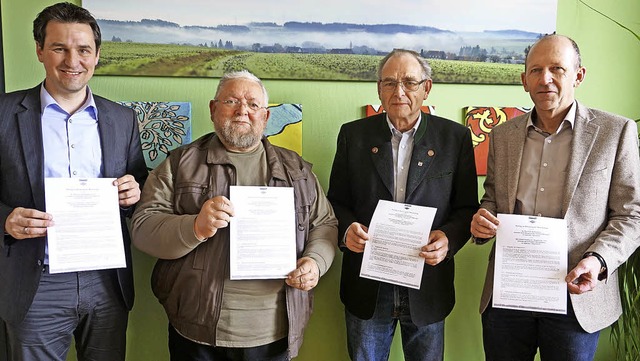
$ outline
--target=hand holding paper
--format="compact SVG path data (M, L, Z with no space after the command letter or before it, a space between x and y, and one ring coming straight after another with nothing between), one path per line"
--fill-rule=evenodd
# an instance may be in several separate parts
M320 276L318 266L312 258L308 257L303 257L297 260L297 268L288 274L285 281L289 286L300 289L304 291L308 291L314 288L318 283Z
M354 221L347 230L345 238L346 238L345 243L346 247L353 252L362 253L364 250L366 243L369 239L368 231L368 227Z
M113 181L113 185L118 187L119 206L123 207L127 207L131 206L135 204L139 201L141 192L139 184L132 175L126 175Z
M601 266L600 261L594 257L587 257L579 262L575 268L569 272L565 279L569 292L573 294L580 294L591 291L596 287Z
M449 248L449 243L448 239L443 231L439 230L435 230L430 232L429 237L429 242L427 245L423 246L419 255L421 257L425 259L425 263L434 266L438 264L444 260L448 252Z
M229 199L223 196L217 196L206 201L203 205L194 223L194 233L199 240L203 240L211 237L216 234L218 229L227 227L229 225L230 219L234 214L234 209L233 205Z

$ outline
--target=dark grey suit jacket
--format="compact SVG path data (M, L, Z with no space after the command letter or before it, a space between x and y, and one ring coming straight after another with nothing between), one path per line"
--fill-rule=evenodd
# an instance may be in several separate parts
M441 230L448 236L450 249L447 259L435 266L425 265L420 290L409 289L410 307L413 322L420 326L443 320L454 307L454 268L453 256L469 239L471 218L478 208L477 178L470 132L466 127L452 121L432 115L422 114L422 119L416 133L406 189L406 203L438 208L432 229ZM346 230L351 223L358 222L368 227L378 200L393 200L394 180L391 134L384 113L342 125L338 136L337 149L332 169L328 197L339 221L339 240L343 237ZM341 299L348 311L362 319L370 319L374 312L379 282L359 277L363 253L354 253L342 247L343 255L341 282Z
M17 240L6 234L4 228L7 217L17 207L31 208L45 211L44 178L44 159L41 120L40 85L31 89L0 95L0 232L3 236L0 246L0 318L9 323L17 324L23 320L34 298L42 272L45 253L45 237L22 240ZM133 175L141 186L146 178L147 172L141 149L137 121L132 110L94 95L99 117L99 129L102 151L104 176L117 178L127 174ZM118 280L124 304L129 310L133 306L134 294L129 235L124 218L132 213L133 207L121 213L121 223L125 244L127 268L117 270ZM87 235L87 240L91 241L91 235Z

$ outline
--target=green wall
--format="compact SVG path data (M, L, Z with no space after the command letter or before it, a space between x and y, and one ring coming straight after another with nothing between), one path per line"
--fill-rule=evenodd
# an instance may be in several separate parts
M639 42L628 32L574 0L558 0L558 32L573 37L581 47L587 74L586 80L578 91L578 98L588 105L624 115L634 119L640 118L637 101L640 93ZM363 116L362 105L369 103L379 103L373 82L297 81L266 80L265 84L273 102L302 103L304 111L303 156L314 164L314 170L326 190L339 125ZM457 272L456 276L457 304L446 324L446 360L467 361L483 360L480 319L477 309L485 271L488 248L469 244L456 256ZM94 92L114 100L152 101L156 100L190 101L193 109L193 136L197 137L211 130L207 103L213 96L218 80L210 79L99 76L93 79L90 84ZM5 74L7 91L31 87L39 83L45 76L42 66L37 60L31 32L32 21L40 10L56 1L48 0L1 0L4 48ZM315 309L298 361L334 361L347 360L343 307L339 300L340 254L317 288ZM149 280L154 259L134 250L137 300L130 319L128 334L128 361L168 360L166 341L166 316L150 291ZM531 106L530 99L520 86L435 84L427 104L437 105L437 114L462 122L462 107L469 105ZM640 33L640 2L636 0L620 0L614 1L588 0L589 4L634 30ZM597 360L613 360L608 330L602 334ZM403 360L398 338L393 347L390 360Z

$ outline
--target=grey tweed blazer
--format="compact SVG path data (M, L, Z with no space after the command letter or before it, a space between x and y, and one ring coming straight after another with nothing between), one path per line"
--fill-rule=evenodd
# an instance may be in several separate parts
M608 278L599 282L593 291L570 297L577 319L584 330L591 333L604 328L613 323L621 314L620 292L618 285L617 269L633 252L640 244L640 162L636 124L632 120L599 110L588 108L578 102L571 146L571 154L562 203L562 215L567 220L569 245L568 264L570 270L576 266L585 252L592 251L601 254L608 267ZM513 214L526 132L527 113L498 126L490 134L490 144L485 192L480 206L494 213ZM491 299L493 284L494 252L492 248L479 312L484 312Z

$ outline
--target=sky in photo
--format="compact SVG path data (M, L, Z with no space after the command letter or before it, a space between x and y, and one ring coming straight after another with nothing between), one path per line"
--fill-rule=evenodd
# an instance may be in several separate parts
M138 21L142 19L161 19L183 25L215 26L223 24L228 25L242 25L251 22L274 22L281 25L285 22L292 21L329 23L336 22L363 24L400 24L426 26L461 32L480 32L486 30L510 30L514 29L540 33L549 33L556 30L557 0L392 0L328 0L318 1L282 0L272 2L261 0L240 0L230 1L190 0L183 2L172 0L83 0L82 5L91 11L94 16L101 19Z

